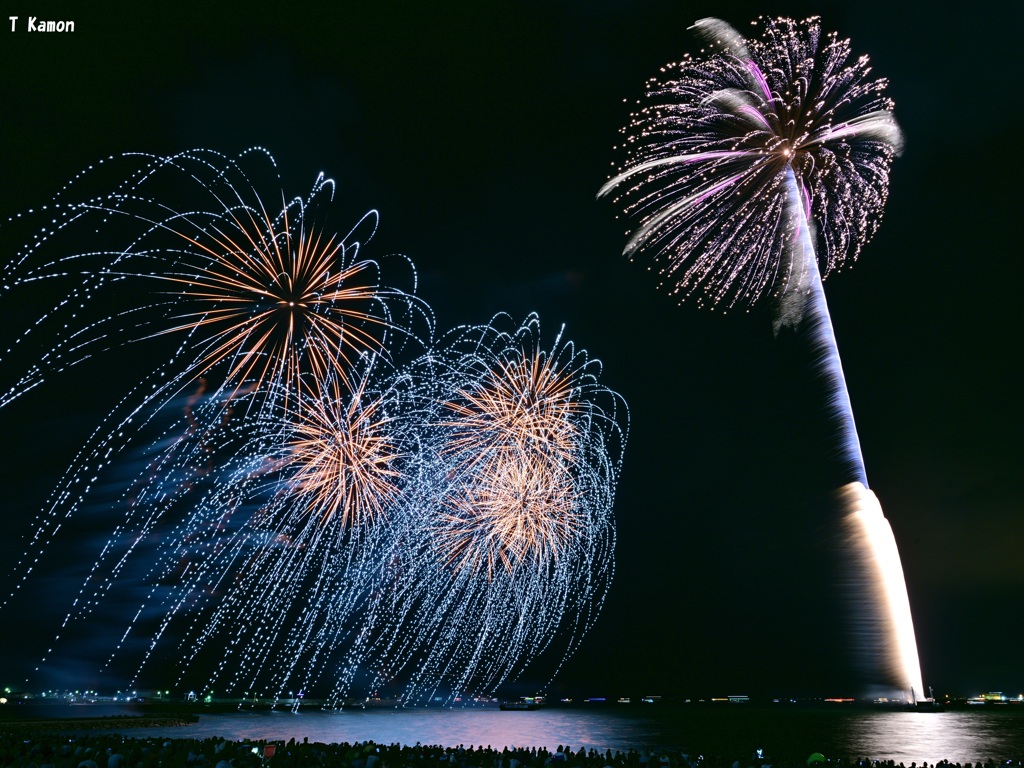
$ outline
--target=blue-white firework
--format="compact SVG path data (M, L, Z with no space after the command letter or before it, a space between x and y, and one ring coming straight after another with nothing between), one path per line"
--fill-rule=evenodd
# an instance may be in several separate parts
M154 359L89 438L45 505L16 572L19 591L64 521L106 508L118 516L42 660L49 664L68 654L99 613L121 625L100 666L127 673L133 686L162 673L160 684L271 698L293 690L325 690L336 705L353 693L386 688L407 702L470 691L488 695L548 647L572 653L600 611L613 571L614 531L612 505L625 439L627 412L620 398L597 383L600 365L560 337L543 348L535 315L508 330L504 316L433 343L432 312L423 300L381 281L388 273L416 282L411 263L400 257L381 263L360 258L362 245L377 227L374 211L345 231L331 227L334 183L320 176L307 198L285 198L271 157L259 149L233 159L204 149L167 157L132 155L115 158L78 176L41 214L50 221L4 271L4 301L14 301L42 285L63 293L0 358L0 373L8 379L0 406L12 406L32 388L58 386L70 368L122 349L154 350L139 360ZM100 182L114 172L113 192Z

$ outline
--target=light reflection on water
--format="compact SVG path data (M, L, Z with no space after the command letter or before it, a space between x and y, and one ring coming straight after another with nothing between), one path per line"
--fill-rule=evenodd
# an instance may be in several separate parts
M178 728L132 729L131 734L197 738L221 736L234 740L247 739L286 740L292 738L324 742L352 742L370 740L381 743L463 745L545 747L553 749L560 745L600 749L627 749L655 743L663 734L642 719L638 720L609 717L601 712L548 709L530 712L503 712L493 709L467 710L390 710L372 709L335 712L303 712L297 715L286 712L255 714L246 713L202 716L196 725Z
M580 709L554 707L534 712L502 712L494 710L350 710L339 712L304 711L296 715L286 712L203 715L197 724L178 728L132 728L126 735L183 738L223 737L232 740L303 740L326 742L375 741L381 743L504 746L588 748L620 750L639 749L697 752L745 760L759 747L777 761L803 761L816 750L829 757L862 758L919 764L943 759L961 763L1024 757L1024 711L956 711L931 713L741 707L647 707Z
M908 764L925 760L931 763L944 759L962 763L1021 757L1023 718L1017 713L989 713L953 711L936 713L918 712L865 713L861 717L850 720L847 741L841 745L851 757L862 756L889 759Z

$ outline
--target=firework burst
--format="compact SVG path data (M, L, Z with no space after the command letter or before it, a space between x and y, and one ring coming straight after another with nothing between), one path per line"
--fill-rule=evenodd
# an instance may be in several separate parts
M440 541L448 562L458 561L464 566L485 567L490 577L498 564L508 570L527 557L539 563L558 556L560 547L566 543L579 516L574 508L578 495L573 486L572 469L583 435L578 420L587 405L574 399L573 372L570 366L560 371L560 360L537 348L505 351L469 387L456 391L454 399L443 403L451 418L437 425L449 431L443 452L456 461L455 473L471 479L446 500L450 511L443 518Z
M289 439L286 463L290 467L289 493L302 499L305 506L319 513L322 525L339 518L343 530L360 529L379 518L386 518L386 511L398 498L404 474L398 467L403 457L392 435L393 417L386 414L384 399L368 397L366 390L370 380L367 372L346 400L340 387L334 386L319 396L310 398L305 410L290 426L293 436Z
M510 571L527 558L537 566L558 558L560 552L572 539L574 530L582 521L576 507L578 495L565 468L550 466L542 460L511 450L500 450L483 462L473 461L477 465L470 474L471 479L445 499L447 510L441 514L436 530L439 550L446 564L474 570L484 568L489 578L493 578L495 569L500 567Z
M750 305L770 292L776 296L809 286L808 266L793 256L798 229L813 220L820 246L821 273L825 276L856 258L879 225L887 194L890 163L901 147L901 133L891 114L893 103L883 95L887 80L871 77L867 57L853 58L849 41L823 32L817 17L798 23L789 19L765 20L761 39L746 39L719 19L701 19L693 28L710 46L701 59L688 57L663 69L664 76L648 82L646 95L625 132L627 160L598 194L611 194L638 223L626 246L626 255L650 254L660 266L663 283L672 293L723 308Z
M5 405L52 374L109 349L164 337L178 339L167 360L153 376L162 382L149 399L157 403L201 377L234 396L257 394L260 403L285 404L307 386L315 391L330 374L348 385L347 372L361 353L389 356L395 347L388 335L400 337L399 344L414 337L414 329L431 330L429 307L409 293L380 284L381 264L360 258L361 241L376 231L377 213L371 210L341 236L329 227L335 182L320 175L307 196L286 200L271 155L254 149L234 159L204 149L167 157L124 155L83 172L40 212L52 221L5 269L5 289L12 292L39 282L69 284L68 294L25 333L50 334L54 344L9 389L0 403ZM88 194L94 175L106 175L125 163L131 168L112 193ZM90 241L118 239L121 248L67 252L84 234ZM91 323L70 323L101 301L102 309ZM261 195L252 179L270 176L271 195Z

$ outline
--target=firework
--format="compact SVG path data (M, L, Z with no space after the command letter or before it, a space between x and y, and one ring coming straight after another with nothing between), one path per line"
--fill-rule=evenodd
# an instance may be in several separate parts
M547 649L560 649L562 661L574 651L598 615L613 575L614 533L612 507L624 440L624 403L597 382L601 365L559 338L549 351L539 346L536 316L511 332L488 326L460 329L423 357L381 378L370 361L351 389L335 384L300 405L290 419L238 430L217 439L191 431L182 442L204 443L204 451L177 449L178 456L203 454L218 467L202 486L174 489L190 506L173 526L171 514L141 513L150 498L167 508L168 478L179 475L181 460L164 453L148 487L134 493L135 517L162 518L166 543L147 556L153 565L144 581L156 585L134 616L156 615L155 626L136 621L123 636L147 634L136 678L161 655L156 649L165 637L174 637L180 685L206 669L202 688L233 691L331 688L330 703L337 706L356 690L397 690L406 704L471 694L489 694Z
M448 431L443 452L454 459L456 474L470 478L447 503L450 512L444 517L442 545L448 559L477 568L484 561L490 577L499 560L507 570L528 556L537 563L558 556L560 545L564 543L578 520L571 471L583 436L577 418L587 405L574 399L573 369L560 369L559 361L538 348L503 351L479 376L442 405L450 417L437 425Z
M362 632L366 604L380 579L377 564L388 555L416 472L418 427L405 408L409 381L404 378L378 380L372 360L367 362L352 391L332 380L326 391L306 396L301 418L278 425L268 425L263 438L249 446L250 468L220 486L255 502L239 533L223 547L222 559L205 557L193 573L222 585L228 573L232 580L223 597L193 619L181 647L190 662L202 661L200 653L215 654L219 661L204 684L228 690L271 690L277 695L289 688L309 689L317 685L324 671L342 664ZM197 593L200 585L193 579L181 585L181 598ZM164 605L161 613L170 618L177 612ZM223 505L215 498L210 512ZM197 510L190 518L202 517L203 510Z
M816 227L822 271L825 276L854 259L878 228L885 201L891 160L901 147L901 133L891 114L893 103L883 95L887 80L871 77L867 57L852 59L849 41L822 32L817 18L798 23L788 19L766 20L762 39L747 39L718 19L703 19L693 27L710 45L704 58L688 58L665 68L665 78L649 81L644 101L625 130L627 161L600 191L601 196L615 191L627 214L639 221L624 250L630 257L647 252L659 263L664 284L672 293L723 308L748 305L770 293L777 296L809 283L806 268L791 253L800 226L795 208L801 208Z
M539 653L560 648L562 660L573 652L598 615L613 574L614 532L612 506L625 436L626 409L620 398L599 384L600 364L558 337L550 350L539 345L539 321L533 316L511 331L502 330L509 318L500 316L486 326L459 329L408 369L418 384L422 424L422 480L383 572L386 577L374 597L362 642L349 669L378 668L374 688L406 674L405 700L429 699L442 690L446 696L484 694L516 674Z
M663 283L673 294L721 309L750 305L767 296L773 300L775 333L792 332L812 350L814 367L826 387L823 406L838 438L837 453L850 487L866 488L868 480L821 279L854 260L877 230L887 195L890 165L902 144L902 135L892 116L893 102L884 96L887 80L871 77L867 57L853 58L849 41L822 32L817 17L799 23L789 19L764 20L761 38L745 38L720 19L702 19L693 28L708 46L699 58L689 57L664 69L665 76L651 81L626 133L626 161L598 194L611 194L637 222L624 250L628 256L647 254L659 265ZM908 609L897 617L893 612L907 603L901 568L875 571L863 564L867 579L885 579L885 594L903 593L902 601L891 599L874 609L887 615L861 622L889 629L884 638L869 639L875 656L883 659L885 682L912 698L923 690L914 637ZM885 536L851 536L854 549L877 549ZM860 554L859 563L871 563L875 555Z
M275 696L291 688L311 689L356 651L370 597L382 581L379 564L387 561L409 521L406 500L418 476L420 425L412 408L411 380L372 358L362 358L360 369L348 372L353 388L330 376L322 392L305 392L288 418L262 413L241 418L224 416L227 410L205 393L185 398L182 413L151 445L145 470L116 501L125 515L101 550L43 663L60 653L60 635L92 625L106 600L121 606L136 602L102 666L126 675L133 686L155 667L175 668L177 677L164 685L234 692L260 691ZM215 425L199 430L195 425L210 415L222 416Z
M371 210L343 235L329 228L335 182L320 175L307 196L286 200L270 154L252 149L235 160L204 149L167 157L124 155L83 172L40 212L52 221L5 269L5 290L12 293L38 282L69 284L67 295L32 325L33 338L46 333L53 344L8 390L0 402L4 406L54 373L67 369L100 352L163 337L177 339L159 373L168 379L150 399L156 402L201 377L233 395L259 392L261 401L286 401L307 386L315 388L329 374L346 381L347 371L361 353L388 355L394 346L388 334L412 339L415 328L431 329L429 307L409 293L381 284L381 264L360 258L361 241L376 231L377 213ZM91 177L126 163L130 170L111 193L91 194L83 187L104 183ZM122 244L117 249L69 250L84 234L90 242L116 240ZM270 194L260 194L255 178L269 177ZM70 322L100 304L90 323Z
M230 413L247 414L251 426L282 420L327 384L351 388L349 373L363 356L390 358L407 343L422 345L432 332L430 308L412 294L380 284L381 264L360 258L361 243L376 230L377 214L371 210L343 235L330 234L334 183L320 175L307 196L286 200L272 156L256 148L233 159L205 149L170 156L124 155L86 169L37 214L50 220L4 269L4 301L15 302L41 284L66 294L32 323L0 357L0 373L14 379L0 398L2 408L55 375L128 345L139 352L132 359L155 361L91 435L45 506L32 545L16 568L26 578L53 530L85 503L103 469L153 425L185 391L201 382L205 393L190 410L190 433L206 434ZM147 438L171 445L156 462L161 489L194 485L183 477L207 463L198 453L210 452L208 440L180 440L173 432L156 438ZM144 535L156 519L140 527L133 511L122 527ZM398 257L398 265L416 282L410 261ZM237 428L231 432L235 444L253 441ZM101 243L104 247L83 250L83 243ZM258 185L272 189L261 196Z
M305 411L289 427L294 435L288 442L287 464L293 473L289 480L289 494L303 499L304 505L321 515L321 524L329 524L337 517L343 530L358 530L380 518L386 518L386 511L399 495L403 474L397 467L403 457L391 434L393 418L384 414L384 400L366 398L369 374L365 374L346 402L339 387L333 386L327 392L311 398Z
M471 480L457 488L446 500L447 511L441 516L437 526L438 545L446 564L473 570L485 568L489 578L493 578L495 569L501 567L510 572L520 562L527 559L540 563L557 558L572 537L581 517L575 508L579 497L565 466L551 466L540 458L521 451L505 449L482 461L474 458L467 461L475 466L467 471Z
M626 406L597 381L601 365L558 337L550 348L541 347L537 317L506 331L507 318L457 331L434 344L430 307L410 293L380 284L384 265L359 258L362 244L377 226L373 211L348 230L330 227L334 183L320 176L307 197L285 199L270 155L257 149L235 159L200 149L171 157L123 156L81 174L41 213L51 220L4 270L5 301L45 286L64 293L0 358L0 375L8 376L2 407L70 369L124 346L152 348L154 360L95 430L51 495L16 571L20 591L55 533L70 519L112 509L116 519L42 660L48 665L76 651L76 640L102 626L118 627L98 665L134 685L169 668L178 676L160 685L277 697L287 690L329 689L335 705L354 692L389 686L409 702L471 690L488 694L564 637L563 658L575 649L599 612L613 572L614 532L612 506L625 438ZM114 191L86 192L113 173ZM261 195L258 177L270 171L273 192Z
M558 558L561 545L584 519L576 503L587 504L581 489L588 470L600 466L614 479L622 435L616 419L616 399L597 383L600 365L558 338L550 351L539 346L537 316L532 316L512 333L495 331L494 326L462 331L449 348L455 353L449 389L438 398L440 408L434 422L443 441L437 452L451 482L444 525L437 529L453 536L456 551L476 550L468 560L441 543L442 559L475 568L485 562L488 575L492 577L499 561L507 572L521 566L534 567Z

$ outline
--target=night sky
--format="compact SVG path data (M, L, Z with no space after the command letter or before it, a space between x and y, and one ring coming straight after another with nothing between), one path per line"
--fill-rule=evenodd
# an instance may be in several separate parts
M928 3L678 2L342 2L333 12L305 12L285 2L269 12L168 3L145 12L17 0L3 16L19 15L18 32L0 31L0 219L43 204L75 173L103 157L129 151L171 153L203 146L232 154L259 144L276 157L289 195L306 194L320 171L338 181L338 203L353 222L368 208L379 209L382 224L366 255L405 254L415 263L440 331L507 312L519 320L535 310L548 341L559 330L604 363L603 384L623 395L631 410L631 430L615 508L618 536L616 577L599 623L553 687L587 695L840 694L857 688L848 663L828 500L834 475L822 450L819 413L806 405L806 372L774 339L767 310L723 315L676 302L656 289L653 274L621 257L625 226L612 203L594 198L618 157L612 149L647 78L698 46L686 28L701 16L716 15L744 30L757 15L823 16L823 27L849 37L890 85L907 148L894 166L885 221L854 267L825 283L872 488L893 526L906 573L926 684L941 693L1023 692L1024 509L1020 484L1024 428L1019 193L1013 193L1022 116L1016 39L1023 12L986 0L970 4L969 16ZM63 377L0 412L4 594L34 516L132 368L113 353L105 364ZM42 562L29 607L0 613L0 684L23 685L26 665L65 613L75 587L73 572L96 558L85 536ZM75 19L73 34L31 35L23 30L30 16ZM46 309L0 302L3 319ZM22 242L7 234L0 239L5 261ZM539 667L524 676L526 686L546 678Z

